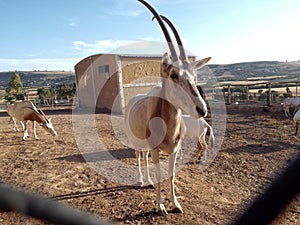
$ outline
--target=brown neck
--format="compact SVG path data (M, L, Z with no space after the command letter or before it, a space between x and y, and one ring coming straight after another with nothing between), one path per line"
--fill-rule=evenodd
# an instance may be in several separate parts
M160 111L160 115L165 121L174 120L178 120L179 117L180 119L181 114L181 110L168 101L167 100L166 89L163 85L159 95L161 97L158 102L160 110L156 110L159 111Z
M157 98L156 107L152 116L152 118L154 117L158 117L162 118L164 122L165 122L167 127L166 134L164 140L162 144L167 144L168 147L170 145L166 143L172 143L177 146L178 139L182 137L182 133L181 114L181 110L174 107L171 103L166 100L165 101L164 92L162 88L160 95L161 93L161 98Z
M24 119L26 120L35 121L39 123L43 123L44 125L45 121L40 114L34 111L32 111L32 112L25 116Z

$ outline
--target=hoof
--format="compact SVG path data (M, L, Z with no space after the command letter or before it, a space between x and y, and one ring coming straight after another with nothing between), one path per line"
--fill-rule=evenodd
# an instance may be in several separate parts
M136 183L136 186L142 187L143 183L139 181L139 182Z
M155 189L155 188L154 184L149 184L148 187L154 189Z
M153 183L142 183L141 186L143 188L153 188L154 189L155 188Z
M168 214L169 213L165 210L158 210L156 213L157 215L162 216L167 216Z
M173 213L183 213L183 211L181 205L180 206L179 202L175 201L173 204L173 209L170 211Z
M173 213L183 213L183 210L180 208L174 208L170 211Z
M165 216L169 214L168 213L166 210L164 205L162 204L161 203L157 212L157 214L161 216Z
M155 189L154 185L152 184L149 184L141 186L143 188L148 188Z

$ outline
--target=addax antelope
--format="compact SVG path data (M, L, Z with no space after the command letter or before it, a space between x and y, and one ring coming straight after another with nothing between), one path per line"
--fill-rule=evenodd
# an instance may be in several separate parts
M154 94L149 94L143 97L137 96L130 100L126 109L125 115L126 133L130 141L136 150L150 151L153 163L155 164L155 175L157 183L157 197L158 211L165 215L167 211L163 203L161 192L161 187L162 177L161 175L159 154L161 150L169 155L169 168L168 175L171 189L171 193L172 212L183 212L182 208L176 198L174 184L176 158L185 134L185 126L182 117L182 110L192 117L197 118L203 117L207 115L207 107L205 102L200 95L195 83L195 69L200 67L209 61L210 57L194 62L190 62L187 57L176 29L172 26L173 31L180 51L180 56L178 56L167 29L161 17L148 3L143 0L137 0L148 8L157 20L163 32L170 50L170 54L166 53L163 55L161 63L161 73L162 87Z
M296 126L295 135L296 136L297 136L298 128L299 130L300 120L300 108L295 114L293 118L293 120Z
M28 137L27 123L29 120L33 122L33 130L35 139L37 140L39 139L36 133L36 122L44 128L50 133L54 135L54 136L58 135L54 128L50 118L48 119L41 109L39 112L37 108L32 102L28 101L21 101L8 106L7 112L14 122L15 125L15 120L17 120L24 124L24 129L23 138L24 142Z

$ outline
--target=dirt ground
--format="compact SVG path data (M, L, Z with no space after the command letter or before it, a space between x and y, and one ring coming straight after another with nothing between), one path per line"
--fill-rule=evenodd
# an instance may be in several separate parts
M4 112L0 118L0 180L32 192L44 195L110 220L114 220L121 224L229 224L241 214L256 196L260 194L276 175L289 164L299 153L300 137L294 138L294 126L291 120L285 118L280 107L275 106L264 110L260 107L227 106L227 127L222 147L212 164L205 170L200 172L197 164L189 163L177 172L175 182L177 195L184 212L183 214L170 213L166 216L159 216L155 211L155 193L154 189L116 183L101 175L91 167L79 150L74 134L71 111L45 111L47 115L51 114L54 125L59 135L55 137L50 136L43 129L38 128L39 141L34 140L32 133L27 141L22 141L22 132L12 132L12 124L8 123L9 119ZM134 151L119 142L110 125L110 114L96 114L97 131L103 142L111 154L118 159L128 164L135 165ZM300 224L300 196L298 195L273 224L282 224L287 225ZM0 224L50 224L45 222L12 212L0 212ZM168 197L168 181L163 182L163 194L165 198L166 208L170 209ZM99 156L95 156L94 161L106 161ZM190 142L188 148L194 148L195 143Z

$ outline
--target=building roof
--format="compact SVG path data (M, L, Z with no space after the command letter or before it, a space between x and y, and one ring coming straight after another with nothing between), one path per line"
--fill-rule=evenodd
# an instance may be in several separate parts
M138 54L140 53L134 54L122 54L115 53L117 54L111 53L104 54L98 53L100 54L96 54L88 56L85 58L79 61L75 66L75 67L82 62L88 59L88 58L92 58L107 55L114 55L118 56L122 58L159 58L161 59L163 55L161 54ZM190 54L186 55L189 57L196 57L196 55Z

